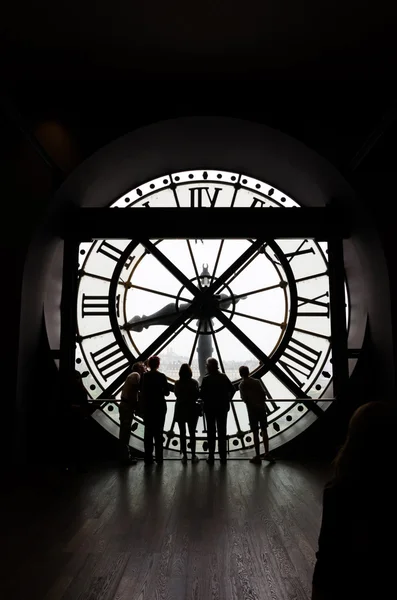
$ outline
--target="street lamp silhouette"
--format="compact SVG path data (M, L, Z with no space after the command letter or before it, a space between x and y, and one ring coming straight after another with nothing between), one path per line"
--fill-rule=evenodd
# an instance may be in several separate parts
M198 356L199 376L199 384L206 373L206 360L213 355L212 337L214 333L212 309L208 308L200 314L196 315L199 319L196 323L198 330L197 352ZM170 325L175 319L178 314L189 307L191 303L181 303L178 308L176 301L168 304L161 309L149 316L144 315L140 316L134 316L124 327L125 330L139 332L152 326L159 325ZM226 294L218 294L214 296L216 303L212 305L225 310L229 308L233 303L237 303L241 298L235 298ZM199 277L200 289L207 288L211 285L211 276L208 270L208 264L203 264L202 272Z

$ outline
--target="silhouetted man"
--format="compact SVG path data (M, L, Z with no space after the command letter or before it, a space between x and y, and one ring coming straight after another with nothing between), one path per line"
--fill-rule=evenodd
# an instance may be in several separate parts
M207 373L204 377L201 385L200 396L203 400L204 410L207 425L208 455L207 464L214 465L214 460L216 437L216 432L218 435L218 448L221 464L226 464L227 446L227 439L226 432L228 412L230 408L230 402L235 392L233 385L227 376L219 371L218 362L215 358L208 358L206 366L207 368Z
M163 434L165 419L167 408L165 397L169 395L170 391L167 379L165 375L158 371L160 364L160 358L157 356L153 356L148 359L149 370L143 376L142 392L143 396L143 409L145 429L144 438L145 464L149 465L153 463L153 440L155 447L155 460L158 465L163 464Z

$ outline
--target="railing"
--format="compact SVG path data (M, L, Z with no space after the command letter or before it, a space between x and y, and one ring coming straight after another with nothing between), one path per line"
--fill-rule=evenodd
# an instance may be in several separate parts
M322 398L318 399L309 398L297 399L287 399L269 399L268 402L283 403L300 403L304 405L306 404L321 402L333 402L336 398L330 398L326 399ZM246 460L246 456L245 453L250 450L250 447L239 448L240 453L243 452L244 456L236 456L230 449L230 440L235 436L233 435L227 434L227 452L229 459L232 458L236 460ZM116 405L120 404L120 399L102 399L93 399L89 400L90 405L94 408L96 404L99 407L104 404L112 404ZM205 413L203 414L204 424L202 432L205 435L197 437L197 442L199 442L206 439L206 433L207 433L205 421ZM323 409L315 405L309 410L312 410L320 416L324 413ZM244 404L244 402L241 398L237 398L233 403L240 403ZM176 400L165 398L166 402L175 404ZM201 451L197 450L197 455L206 454L208 450ZM174 459L172 455L167 456L167 460L179 460L179 457ZM178 452L178 449L173 449L167 448L173 452ZM244 435L251 432L248 430L243 432Z
M313 398L291 399L272 399L265 400L268 402L282 403L280 402L294 402L299 403L318 402L322 401L331 402L336 400L336 398ZM121 399L104 399L90 399L89 402L91 404L99 404L108 403L119 404ZM241 398L237 398L232 400L233 403L245 403ZM176 399L171 399L165 398L166 403L176 402Z

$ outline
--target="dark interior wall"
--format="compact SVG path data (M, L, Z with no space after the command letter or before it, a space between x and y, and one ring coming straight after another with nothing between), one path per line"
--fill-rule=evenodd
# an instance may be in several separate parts
M6 104L1 103L0 120L0 151L1 155L0 168L2 183L2 209L1 262L4 276L2 290L3 331L1 349L2 380L4 397L8 408L3 413L5 423L1 440L4 456L16 456L20 453L32 452L39 437L46 436L50 425L48 408L54 400L53 391L49 392L53 365L48 369L48 358L42 339L43 294L45 287L47 251L46 245L54 242L44 234L32 253L33 268L28 268L26 263L28 252L48 210L52 196L58 184L58 180L36 151L9 109L8 98ZM36 127L37 138L51 153L66 173L72 170L81 157L70 150L72 137L64 127L58 127L56 120L51 127ZM17 376L18 364L28 374L22 382ZM21 313L21 296L27 297L27 312ZM22 330L27 342L21 346L19 342ZM44 425L40 434L34 432L39 422ZM30 129L35 129L35 121L27 120ZM41 413L40 419L35 417Z
M2 364L9 375L6 382L9 386L9 396L12 400L15 396L16 382L16 358L18 346L15 333L19 326L19 313L23 267L28 244L48 205L53 187L53 179L47 168L13 127L6 123L10 143L6 142L3 148L6 159L2 164L5 172L5 186L8 201L16 208L9 216L2 252L7 264L10 294L4 299L8 316L5 335L8 344L3 346ZM30 367L31 377L25 381L26 397L39 404L42 410L40 419L34 418L35 409L31 403L32 410L26 423L33 449L35 439L43 439L48 433L51 422L49 418L51 411L47 410L53 401L57 383L52 364L48 363L46 357L46 342L42 338L41 349L25 355L26 364ZM379 171L371 172L371 162L367 160L365 172L358 173L354 183L359 189L361 180L367 181L360 191L360 200L376 213L376 223L382 236L382 243L387 252L388 262L393 276L394 231L390 225L390 208L385 204L381 210L379 202L376 207L371 206L371 199L367 196L370 181L377 188L376 179ZM121 123L104 131L92 130L92 136L86 134L85 143L79 146L75 126L68 130L80 152L80 156L70 151L71 145L55 137L59 141L55 145L66 166L65 172L71 171L82 157L98 147L103 140L108 141L120 133L125 133ZM40 299L40 289L46 278L41 278L39 286L37 274L32 276L31 284L27 284L27 293L31 295L31 314L21 326L26 334L30 333L37 340L37 317L41 308ZM372 319L371 327L377 342L376 350L382 346L383 333L391 325L381 320L386 318L386 311L380 311L378 324ZM383 357L380 362L383 366L390 358L390 338L383 346ZM266 120L267 115L253 111L251 120ZM54 152L54 136L47 131L47 144ZM381 289L384 296L384 288L381 284L374 286L374 290ZM379 281L384 282L384 275L379 272ZM392 189L383 183L385 193ZM392 286L395 285L395 278L392 278ZM245 117L251 115L247 109ZM146 113L143 121L148 120ZM41 452L45 454L45 445ZM41 427L42 435L38 434ZM378 259L374 258L376 264Z
M397 151L395 142L397 134L397 120L395 118L386 128L378 127L374 132L382 133L365 160L359 166L355 172L351 174L350 179L369 215L372 227L366 227L366 235L373 237L375 230L380 239L380 249L386 261L381 263L377 255L369 256L369 260L378 261L379 265L379 275L382 270L386 269L389 281L389 294L385 297L374 281L372 288L374 292L372 302L381 304L386 309L389 302L391 307L391 321L389 325L393 340L393 348L385 348L385 341L380 337L381 326L376 320L372 318L371 327L372 334L378 340L377 345L381 351L376 355L381 364L386 364L391 360L396 367L397 363L397 340L396 336L397 326L397 278L396 261L397 257L396 244L396 230L395 209L396 195L394 182L397 162ZM394 389L396 389L396 381L394 381Z
M356 297L364 299L368 312L368 324L369 338L373 347L377 350L372 354L372 370L376 374L374 394L379 398L393 399L395 390L394 342L393 338L391 290L388 264L386 258L381 236L374 225L371 213L361 198L353 210L353 216L354 226L351 239L357 250L362 269L363 281L359 282L361 289ZM368 394L365 394L363 400L368 399Z
M1 112L0 121L1 135L0 148L1 156L0 165L2 185L2 206L1 263L3 271L2 300L3 325L1 350L2 390L8 410L3 412L4 424L1 438L5 456L11 454L16 421L16 404L17 371L19 347L19 333L21 306L21 296L24 267L27 251L34 228L38 225L41 215L45 213L47 203L52 191L51 175L25 141L23 136L9 119Z

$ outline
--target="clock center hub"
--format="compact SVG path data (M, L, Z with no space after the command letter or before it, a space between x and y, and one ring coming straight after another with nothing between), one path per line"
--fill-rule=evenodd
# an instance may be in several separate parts
M200 319L211 319L215 317L216 313L219 308L219 302L222 296L218 295L205 296L204 292L203 297L199 303L197 312L196 316Z

